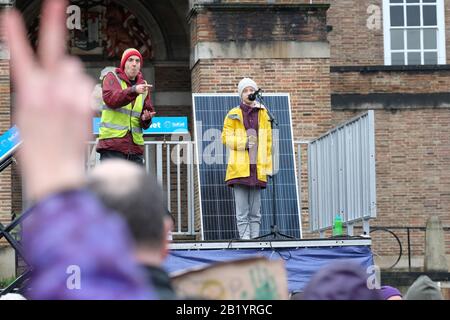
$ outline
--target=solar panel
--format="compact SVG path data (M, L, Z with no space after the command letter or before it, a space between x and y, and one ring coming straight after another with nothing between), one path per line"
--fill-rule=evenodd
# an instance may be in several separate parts
M240 101L238 95L220 94L194 94L193 99L199 174L201 219L203 240L228 240L239 239L236 225L234 195L232 189L224 182L227 165L227 150L221 141L221 135L224 119L229 110L239 105ZM276 222L280 232L301 239L301 224L299 210L292 128L289 98L289 94L265 94L263 98L266 105L278 122L278 126L274 127L273 136L274 169L276 173ZM273 222L272 209L273 186L270 178L266 188L261 193L261 211L262 215L260 235L264 235L270 233Z

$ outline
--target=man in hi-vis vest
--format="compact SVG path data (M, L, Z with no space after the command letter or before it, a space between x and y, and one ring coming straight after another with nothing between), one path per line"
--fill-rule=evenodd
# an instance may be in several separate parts
M144 147L143 130L150 126L152 118L155 114L149 92L152 85L148 85L141 72L141 68L143 64L143 60L142 56L138 50L131 48L124 51L119 68L112 72L110 72L104 77L102 85L102 94L104 103L99 131L99 140L97 146L97 150L100 154L100 160L112 158L120 158L129 160L137 163L143 166L144 160Z

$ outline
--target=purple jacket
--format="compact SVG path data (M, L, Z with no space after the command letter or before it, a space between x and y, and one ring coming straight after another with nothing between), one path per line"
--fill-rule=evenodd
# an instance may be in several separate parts
M146 281L145 275L135 262L132 255L132 244L125 224L120 217L107 209L89 191L75 190L60 193L46 198L30 209L30 214L24 222L23 241L27 260L33 268L31 281L28 286L30 290L26 297L33 299L156 299L154 291Z

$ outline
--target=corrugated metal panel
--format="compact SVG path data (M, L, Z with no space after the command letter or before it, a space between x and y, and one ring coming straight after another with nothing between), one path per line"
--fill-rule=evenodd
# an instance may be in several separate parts
M345 222L352 223L376 217L376 187L375 154L374 112L372 110L335 128L319 138L310 142L308 148L309 194L310 231L322 231L332 226L335 215L339 212Z

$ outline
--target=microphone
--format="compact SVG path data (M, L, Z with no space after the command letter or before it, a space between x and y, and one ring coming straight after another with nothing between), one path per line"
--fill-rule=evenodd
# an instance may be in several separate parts
M259 96L260 90L261 92L261 88L258 89L258 90L253 93L248 95L248 99L251 101L255 101L257 96Z

